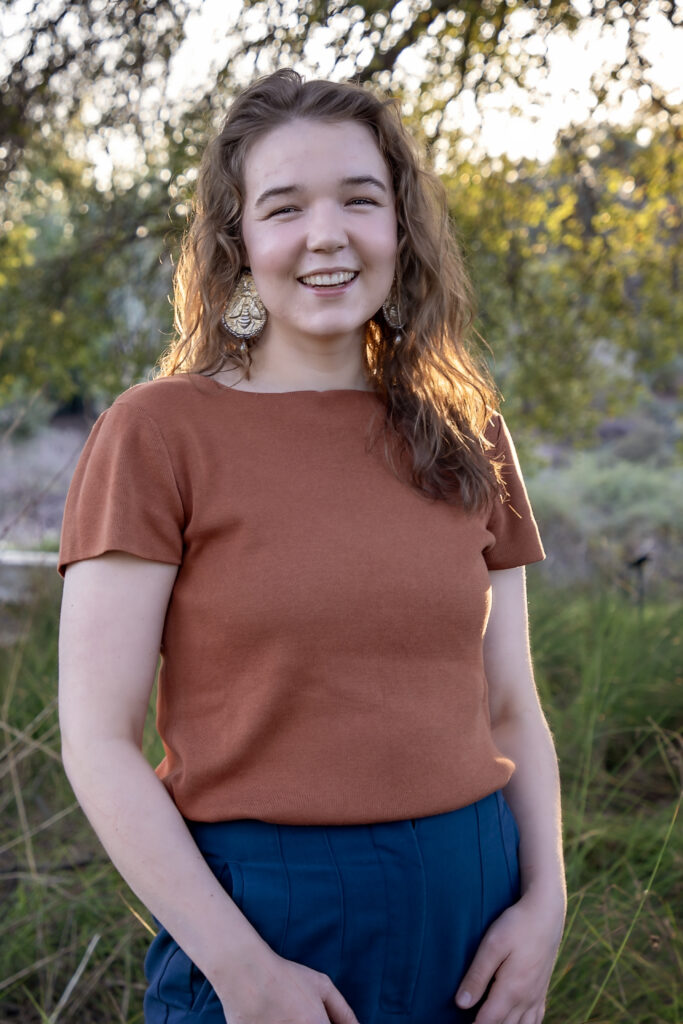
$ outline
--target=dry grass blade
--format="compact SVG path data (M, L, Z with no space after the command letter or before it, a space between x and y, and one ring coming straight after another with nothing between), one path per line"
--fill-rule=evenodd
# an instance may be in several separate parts
M77 998L69 1009L68 1016L72 1017L78 1011L80 1006L88 997L93 990L101 986L102 979L106 977L112 965L129 943L130 939L128 933L122 937L108 956L94 970L86 983L81 987ZM114 1002L115 1009L121 1021L121 1024L125 1024L126 1019Z
M76 969L66 986L55 1008L48 1018L48 1024L56 1024L61 1013L67 1004L83 973L101 937L97 932L92 937L81 960Z
M27 825L25 832L22 825L22 834L0 847L0 854L4 853L16 846L28 840L49 828L55 823L77 810L79 806L76 801L59 811L30 830Z
M154 930L144 919L141 915L126 899L122 897L124 904L132 915L153 938L156 934Z
M63 947L56 952L35 961L26 967L5 978L0 981L0 992L11 987L23 979L37 972L44 967L53 962L64 957L76 949L76 943Z
M19 728L4 720L0 720L0 728L7 734L8 742L0 752L0 761L8 759L18 746L22 749L15 755L17 764L33 751L42 753L61 764L61 758L58 752L46 744L46 740L51 739L58 733L58 724L56 720L43 735L40 740L33 738L32 733L36 731L43 721L55 712L56 700L52 700L24 729ZM0 779L9 772L9 765L0 768Z
M20 828L20 833L10 845L23 844L26 851L26 858L31 875L37 878L38 872L32 842L32 831L29 825L17 770L15 753L9 753L9 768L13 794L16 805Z

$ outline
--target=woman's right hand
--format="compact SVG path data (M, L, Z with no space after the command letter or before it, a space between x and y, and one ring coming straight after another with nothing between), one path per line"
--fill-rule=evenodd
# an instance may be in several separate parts
M351 1024L359 1024L354 1012L327 975L279 956L266 946L257 956L234 966L230 981L224 986L215 986L225 1014L227 1024Z

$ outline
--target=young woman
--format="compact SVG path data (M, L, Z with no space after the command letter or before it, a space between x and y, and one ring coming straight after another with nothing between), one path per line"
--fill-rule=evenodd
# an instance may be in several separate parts
M552 740L537 699L528 650L523 566L544 557L511 442L488 381L465 346L471 315L466 281L439 181L422 167L394 104L354 86L302 80L293 71L278 71L239 95L203 160L194 217L176 279L178 337L155 380L130 388L98 419L77 468L66 505L60 561L65 578L61 638L60 701L64 763L75 792L116 866L160 923L146 961L145 1020L151 1024L389 1024L539 1024L564 918L558 775ZM158 726L167 755L154 772L139 752L143 723L160 651Z

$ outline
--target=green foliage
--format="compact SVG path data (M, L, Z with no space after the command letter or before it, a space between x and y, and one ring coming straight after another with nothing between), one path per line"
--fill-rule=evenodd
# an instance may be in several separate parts
M683 314L683 299L677 283L683 264L680 197L683 193L683 169L673 157L681 142L681 129L671 123L654 132L647 145L636 142L636 129L612 132L584 130L564 138L555 157L544 167L525 160L516 166L506 159L461 165L447 180L453 213L467 248L480 301L480 329L495 353L494 371L512 414L557 437L590 438L599 419L633 406L644 386L651 382L664 391L675 389L677 348Z
M144 223L166 205L167 193L162 183L107 197L84 185L73 166L54 166L43 176L8 182L8 193L19 218L5 222L8 230L0 242L0 285L6 304L6 315L0 323L0 404L19 400L18 392L41 392L45 398L65 402L77 394L89 401L106 400L140 378L153 366L171 331L171 311L166 298L170 288L170 261L164 251L164 237L171 224L156 223L156 237Z
M606 464L603 456L582 452L573 456L570 465L564 470L552 469L538 475L534 481L535 507L540 509L539 515L570 513L586 536L620 535L632 529L649 530L661 528L677 531L683 521L683 471L672 467L668 472L654 466L620 460Z
M563 784L569 897L568 923L552 985L545 1024L680 1024L682 941L675 913L683 898L683 856L674 840L681 785L683 692L676 606L648 604L642 612L618 595L549 589L530 571L530 610L538 685L558 749ZM0 750L0 891L4 913L0 928L0 1018L32 1024L47 1020L81 962L84 971L60 1012L59 1021L97 1024L106 1021L140 1024L144 982L141 969L151 918L118 878L78 809L59 763L59 741L55 709L57 614L56 590L52 586L34 607L17 642L0 651L0 728L4 736ZM150 716L144 741L153 763L160 753Z
M68 402L74 395L100 407L124 387L146 376L171 336L171 260L185 222L199 154L237 87L254 75L283 64L309 65L316 32L327 48L312 73L354 77L401 97L410 123L440 162L481 298L479 328L496 354L495 373L513 415L555 437L586 441L600 418L627 407L644 386L672 392L677 382L674 355L681 322L681 207L680 115L652 82L643 28L656 11L678 26L681 12L670 0L591 1L582 15L566 0L431 4L409 0L390 9L377 3L247 0L239 17L230 60L191 102L172 104L164 94L171 58L182 44L190 4L182 0L36 2L6 49L15 56L0 65L0 221L5 225L0 240L0 404L28 402L38 392L46 402ZM531 93L546 60L543 44L551 32L573 32L589 18L626 34L624 66L603 69L592 84L596 109L590 125L568 128L550 165L464 156L451 102L467 90L478 100L511 82ZM610 130L603 124L609 75L640 89L643 105L630 130ZM136 155L129 166L114 169L111 182L100 180L94 153L119 140ZM12 0L1 30L20 7Z
M639 583L633 561L647 555L647 562L642 571L648 589L655 588L660 595L671 594L674 599L683 581L680 552L683 541L683 471L671 459L668 464L658 465L656 448L650 460L632 461L614 456L610 447L603 450L573 453L561 466L547 467L528 477L528 489L548 554L543 574L561 583L570 580L608 580L619 585L627 592L635 592Z
M529 590L537 680L558 750L562 778L569 901L567 927L551 988L547 1024L624 1024L659 1024L680 1022L680 970L683 951L676 910L683 898L683 855L675 838L680 829L683 742L680 731L683 709L678 604L646 605L644 612L614 596L576 593L571 601L538 585Z

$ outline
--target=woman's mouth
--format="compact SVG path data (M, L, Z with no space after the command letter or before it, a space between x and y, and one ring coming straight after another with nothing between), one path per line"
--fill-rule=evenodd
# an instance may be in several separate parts
M355 271L334 271L336 272L310 274L297 278L301 283L309 287L322 288L338 288L351 282L357 277L359 272Z

